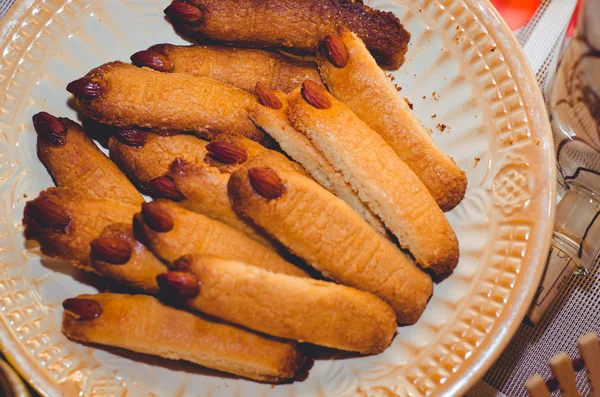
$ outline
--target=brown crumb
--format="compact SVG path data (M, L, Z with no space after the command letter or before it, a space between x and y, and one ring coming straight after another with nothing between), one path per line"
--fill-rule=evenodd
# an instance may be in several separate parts
M426 96L423 96L422 99L426 99Z
M417 74L415 72L414 77L417 77Z
M437 116L437 114L434 114L430 117L433 119L435 119Z
M435 91L433 92L432 93L432 97L435 101L439 101L440 97L439 99L439 96L436 96L437 92Z
M537 146L541 145L540 144L540 140L536 139L535 140L536 147Z
M481 159L480 157L476 157L474 158L475 162L474 166L476 167L477 165L481 160Z
M404 99L407 104L412 111L414 107L413 104L408 100L409 99L405 97Z
M395 84L394 85L396 89L396 91L400 92L402 89L403 88Z
M440 132L444 132L448 127L444 124L438 123L436 127Z
M392 82L395 81L395 77L391 74L388 74L387 76Z
M496 49L496 47L493 47L491 50L491 52L494 52Z
M23 194L23 198L27 198L28 197L27 194Z

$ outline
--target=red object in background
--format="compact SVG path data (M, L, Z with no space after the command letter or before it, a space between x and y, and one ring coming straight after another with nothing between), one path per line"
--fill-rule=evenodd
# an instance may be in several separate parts
M512 30L518 29L525 25L534 15L540 4L540 0L490 0L500 13Z
M575 29L577 25L578 17L583 0L579 0L574 11L572 18L568 27L567 33L567 37L572 37L574 33Z

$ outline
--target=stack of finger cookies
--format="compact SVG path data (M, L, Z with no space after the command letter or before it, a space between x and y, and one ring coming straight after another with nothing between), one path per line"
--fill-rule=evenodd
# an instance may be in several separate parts
M379 354L390 345L399 325L417 323L433 293L433 280L451 274L459 259L458 239L444 214L461 202L467 186L466 174L437 146L382 70L401 67L410 35L393 14L375 10L355 0L285 0L280 8L252 1L176 0L164 11L177 31L212 44L182 46L159 44L131 55L132 64L117 61L103 64L67 86L85 120L83 125L41 111L33 117L39 158L57 184L26 204L23 221L26 238L38 241L43 253L132 288L130 294L104 292L65 300L62 333L73 340L191 362L256 381L275 383L291 382L308 362L303 343L365 354ZM108 158L93 139L108 149Z

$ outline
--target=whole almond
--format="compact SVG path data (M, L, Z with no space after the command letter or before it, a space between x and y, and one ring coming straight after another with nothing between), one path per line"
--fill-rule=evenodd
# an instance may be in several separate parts
M150 189L154 195L159 198L164 198L169 199L175 201L179 201L184 198L182 194L176 188L174 180L167 176L163 176L152 179L149 183Z
M132 247L128 242L118 238L96 238L90 243L92 257L97 260L116 265L121 265L126 263L130 260L133 253Z
M184 1L179 0L175 0L163 11L169 18L190 24L191 25L195 25L199 24L202 20L204 15L202 11L198 8Z
M63 301L63 308L68 314L73 316L79 320L92 320L98 317L102 314L103 310L99 302L95 301L97 300L82 298L71 298Z
M267 85L259 81L255 86L255 92L260 103L265 106L274 109L281 109L283 105L273 89L272 89Z
M248 170L248 175L251 186L259 195L270 200L280 198L285 192L285 187L283 182L275 172L275 171L267 167L255 167Z
M179 271L189 271L191 268L193 261L193 256L191 255L184 255L174 261L168 266L170 270Z
M137 66L142 67L146 67L162 72L173 72L174 67L171 61L164 55L156 51L150 50L143 50L133 54L130 58L133 63Z
M320 109L329 109L332 105L330 101L324 88L320 86L312 80L306 80L302 86L302 95L305 100L314 107Z
M169 272L158 275L156 279L162 293L168 298L180 300L192 299L198 295L200 291L200 283L196 276L189 272L175 271L169 271Z
M46 112L40 112L32 117L35 130L40 137L46 142L56 146L61 146L66 143L67 133L67 128L58 118Z
M129 128L118 128L115 135L119 141L126 145L139 148L144 146L147 140L148 136L148 132L134 127Z
M102 78L94 77L83 77L68 84L66 88L68 92L74 95L83 99L92 99L97 98L105 94L108 90L108 82Z
M349 60L349 54L345 45L342 40L338 37L330 34L326 36L323 40L323 47L324 53L327 58L331 63L331 64L337 68L344 68L347 64Z
M30 217L43 227L59 230L63 232L66 232L72 220L72 216L67 208L50 200L39 198L26 204L25 215Z
M227 164L239 164L245 162L247 159L247 154L245 149L233 143L224 141L214 141L206 145L206 149L212 158L222 163Z
M162 233L163 232L167 232L173 229L174 226L173 219L169 213L157 202L150 202L142 204L142 217L145 224L151 229L156 232Z

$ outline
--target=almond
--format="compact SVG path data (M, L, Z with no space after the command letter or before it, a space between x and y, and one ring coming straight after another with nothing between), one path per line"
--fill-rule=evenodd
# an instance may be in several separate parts
M167 297L172 299L183 300L191 299L197 296L200 291L200 283L196 276L189 272L175 271L169 271L169 272L158 275L156 279L162 293Z
M142 217L145 224L151 229L156 232L162 233L163 232L167 232L173 229L174 226L173 219L167 211L161 207L160 203L156 202L151 202L142 204Z
M259 195L270 200L280 198L285 192L285 187L282 180L278 176L272 168L264 167L255 167L248 170L248 175L251 186Z
M202 11L198 8L184 1L178 0L174 0L163 12L171 19L176 20L187 23L191 25L195 25L199 24L202 20L204 15Z
M184 255L174 261L169 265L169 269L171 270L178 271L189 271L191 268L193 261L193 256L191 255Z
M132 247L128 242L118 238L96 238L90 243L91 250L91 254L94 259L116 265L121 265L126 263L130 260L133 253Z
M73 316L79 320L92 320L98 317L102 314L103 310L99 302L92 299L80 298L71 298L63 301L63 307L68 314Z
M130 128L118 128L115 135L123 144L130 146L139 148L144 146L147 140L148 136L148 132L138 128L132 127Z
M281 109L283 105L273 89L272 89L267 85L259 81L255 86L255 92L260 103L265 106L274 109Z
M302 86L302 95L305 100L314 107L318 109L329 109L332 105L330 101L324 88L323 88L312 80L306 80Z
M162 72L173 72L174 67L171 61L164 55L156 51L150 50L145 50L134 53L130 58L131 60L137 67L146 67Z
M345 45L342 40L338 37L330 34L325 37L322 42L324 54L331 64L337 68L344 68L347 64L349 60L349 54Z
M35 130L40 137L46 142L56 146L61 146L66 143L67 129L65 125L56 117L46 112L40 112L32 117Z
M105 94L108 90L108 82L102 78L94 77L83 77L68 84L66 88L68 92L74 95L83 99L92 99L97 98Z
M239 164L245 162L247 159L247 154L245 149L233 143L224 141L214 141L206 145L206 149L212 158L222 163L227 164Z
M50 200L39 198L26 204L25 215L30 217L43 227L59 230L63 232L66 232L72 220L72 217L67 208Z
M164 198L169 199L175 201L179 201L184 198L182 194L176 189L175 182L170 177L166 176L162 176L153 179L149 182L149 186L154 196L160 198Z

